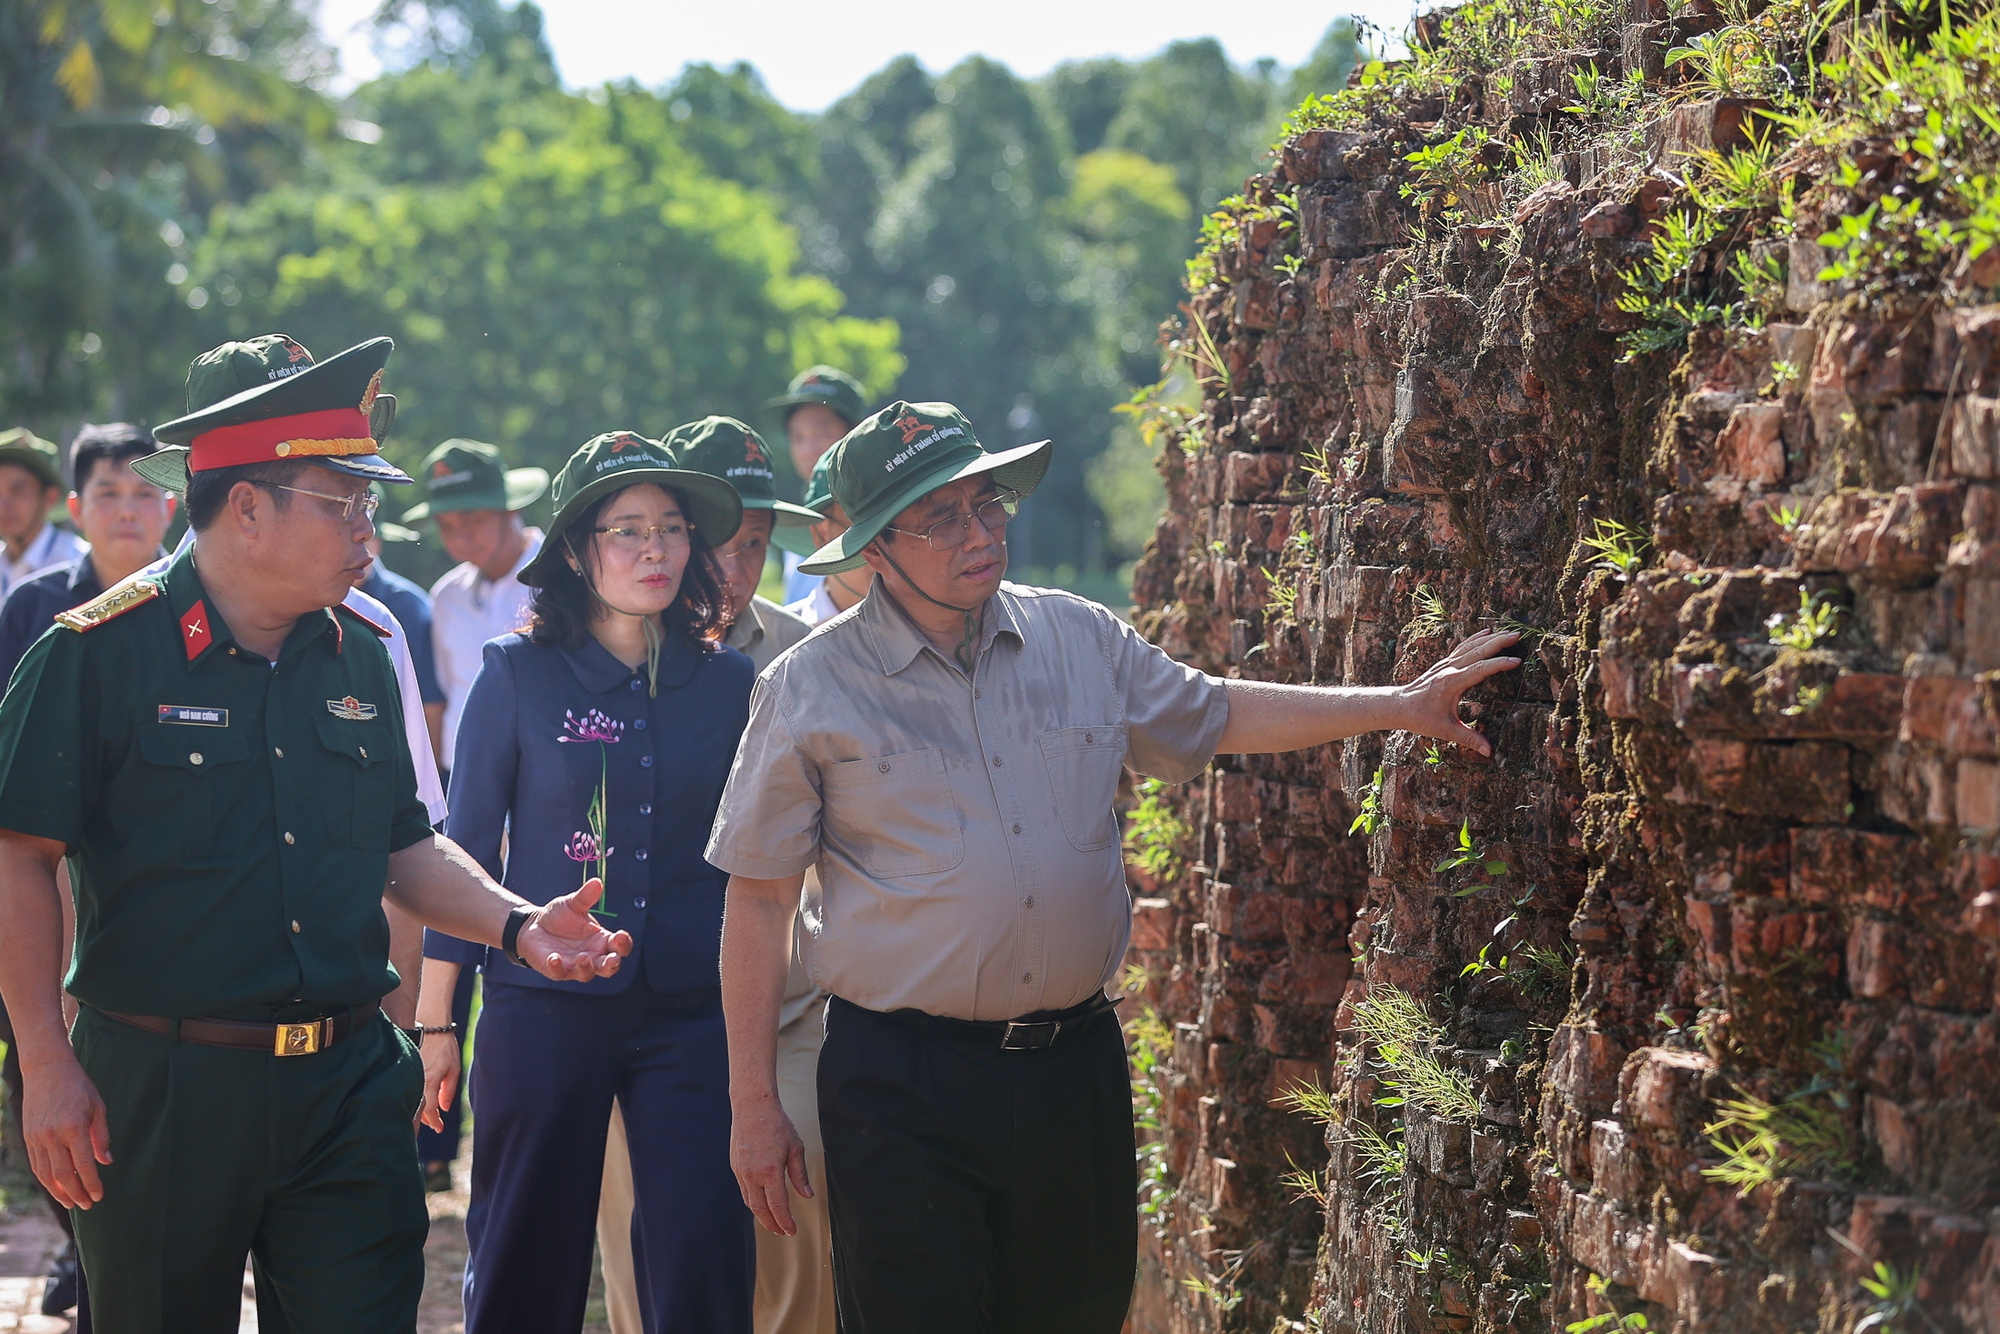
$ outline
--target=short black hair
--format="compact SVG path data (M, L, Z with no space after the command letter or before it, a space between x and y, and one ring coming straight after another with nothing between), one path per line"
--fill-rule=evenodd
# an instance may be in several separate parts
M284 486L295 485L309 462L302 460L283 460L248 464L190 473L185 498L189 526L197 532L205 530L219 514L235 484L239 482ZM273 494L277 506L282 509L289 504L289 492L278 491Z
M585 578L571 567L561 552L551 552L540 585L532 597L528 628L532 642L575 649L586 643L598 600ZM726 627L723 619L726 609L721 570L704 535L696 528L691 531L691 549L676 600L661 616L666 629L679 633L698 650L719 650ZM610 492L594 502L556 538L584 565L597 538L594 530L604 509L620 492ZM687 504L677 489L666 488L685 513Z
M86 424L79 429L72 443L70 453L70 472L72 489L80 492L89 480L97 463L107 461L118 464L156 452L160 446L145 428L129 423L119 422L106 424Z

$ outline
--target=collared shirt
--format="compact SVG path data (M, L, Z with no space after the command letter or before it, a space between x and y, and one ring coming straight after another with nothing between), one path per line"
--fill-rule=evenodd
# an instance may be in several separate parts
M350 588L343 600L346 606L376 626L387 628L383 640L393 663L402 710L405 737L417 776L417 790L435 828L442 828L446 815L445 796L422 707L421 687L415 670L411 637L389 607L358 588ZM193 546L196 535L191 528L184 533L174 552L143 568L136 577L161 575Z
M759 675L783 653L810 633L811 625L761 597L754 596L744 615L732 624L724 643L748 655ZM788 974L780 1011L780 1028L811 1023L823 1004L826 993L813 983L805 965L798 921L795 914Z
M0 681L10 676L32 643L53 626L55 615L97 597L103 590L92 560L87 556L42 572L16 586L0 607Z
M806 599L824 583L823 577L806 574L797 568L808 558L791 552L783 552L783 595L788 606Z
M729 626L724 643L749 657L759 674L783 653L810 633L811 624L760 596L754 596L742 616Z
M40 532L24 548L19 559L10 558L0 548L0 599L10 595L16 585L49 568L80 558L88 552L90 546L74 533L45 522Z
M482 648L489 640L526 628L533 590L519 581L518 574L538 554L544 537L540 529L528 528L523 552L513 568L497 580L486 580L471 563L461 563L439 579L431 590L433 623L432 634L437 677L445 693L446 710L442 727L443 753L437 757L446 771L454 769L455 741L469 691L482 666Z
M358 589L392 610L404 633L422 704L443 703L447 697L437 677L433 645L431 600L429 594L414 582L390 570L378 559Z
M91 1006L129 1013L271 1019L300 1002L317 1007L371 1006L396 985L381 902L390 854L431 835L401 727L401 710L389 657L370 628L347 612L313 612L296 621L274 663L237 646L229 627L214 614L190 553L168 568L160 595L82 633L60 625L30 648L0 709L0 827L67 844L77 911L77 945L65 988Z
M840 614L840 610L833 601L826 588L825 580L821 580L809 596L785 606L783 610L810 626L815 626Z
M1130 930L1130 904L1113 804L1123 765L1176 782L1195 777L1211 758L1229 714L1225 684L1170 659L1105 608L1065 592L1004 584L987 605L970 678L934 649L878 583L868 598L791 650L762 676L708 850L708 860L735 875L780 880L816 866L821 889L803 905L808 969L815 983L856 1004L880 1011L909 1007L944 1016L994 1021L1083 1003L1115 976Z
M725 876L702 859L703 847L746 717L753 672L749 659L731 650L702 651L670 632L659 655L657 696L649 696L645 668L629 669L593 638L574 649L538 644L518 633L492 640L466 705L460 765L453 775L447 833L494 877L529 902L542 903L573 890L598 871L593 858L591 808L602 793L606 890L598 911L607 928L631 932L635 955L613 976L584 983L551 981L477 944L427 931L426 956L484 967L489 982L598 994L621 991L641 974L656 993L712 994L717 987Z

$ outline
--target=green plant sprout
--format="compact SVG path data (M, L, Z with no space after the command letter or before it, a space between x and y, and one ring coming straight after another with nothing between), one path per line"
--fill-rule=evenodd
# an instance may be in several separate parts
M1825 1090L1812 1086L1781 1103L1770 1103L1749 1094L1721 1102L1718 1118L1703 1127L1703 1133L1723 1158L1722 1163L1702 1169L1702 1176L1738 1188L1740 1197L1771 1181L1810 1172L1851 1175L1857 1154L1853 1133L1839 1112L1811 1104L1807 1098Z
M1280 1175L1278 1181L1280 1185L1292 1191L1292 1202L1310 1198L1324 1210L1328 1201L1328 1191L1323 1174L1298 1165L1288 1149L1286 1153L1288 1166L1291 1170Z
M1376 1100L1382 1106L1416 1105L1444 1117L1470 1119L1478 1114L1478 1098L1470 1075L1444 1064L1438 1053L1444 1038L1443 1028L1433 1022L1417 999L1396 987L1379 983L1371 988L1368 998L1354 1008L1354 1026L1374 1048L1377 1059L1387 1070L1380 1082L1393 1092Z
M1417 586L1411 595L1417 613L1410 623L1417 633L1426 637L1447 632L1451 629L1450 619L1441 597L1426 584Z
M1810 594L1800 589L1800 610L1795 614L1775 613L1765 621L1769 642L1773 645L1807 652L1813 649L1822 641L1838 634L1838 618L1846 609L1828 600L1828 594Z
M1445 762L1445 758L1439 746L1434 742L1427 747L1423 757L1423 763L1428 767L1434 768L1442 766Z
M1267 585L1267 605L1277 610L1280 619L1293 619L1299 590L1295 584L1279 582L1278 578L1267 569L1262 572Z
M1594 1334L1598 1331L1607 1329L1640 1331L1649 1329L1648 1317L1643 1312L1633 1312L1621 1316L1615 1312L1607 1312L1564 1325L1566 1334Z
M1459 977L1471 976L1476 977L1489 973L1506 974L1509 964L1509 956L1502 954L1497 962L1490 962L1488 957L1492 947L1490 943L1482 946L1476 959L1462 968Z
M1596 555L1595 567L1613 572L1621 580L1628 579L1643 564L1643 553L1651 544L1650 540L1616 520L1596 519L1592 535L1581 538L1581 546Z
M1179 851L1193 831L1166 802L1167 784L1156 778L1144 778L1136 785L1137 801L1127 817L1125 847L1137 865L1156 880L1170 880L1179 874L1182 864Z
M1274 268L1289 279L1296 279L1304 261L1300 255L1292 254L1275 261Z
M1791 536L1795 534L1803 519L1802 509L1793 503L1779 507L1773 516L1775 521L1782 531Z
M1321 444L1300 454L1302 469L1308 478L1329 485L1333 482L1333 464L1329 446L1331 442L1322 442Z
M1898 1325L1914 1315L1930 1330L1937 1331L1938 1325L1921 1306L1918 1299L1922 1276L1920 1268L1905 1271L1877 1260L1872 1267L1872 1275L1859 1280L1860 1287L1874 1299L1870 1310L1854 1327L1854 1334L1878 1331L1882 1334L1907 1334L1909 1325Z
M1802 716L1815 710L1823 704L1828 691L1827 686L1801 686L1796 693L1794 703L1781 710L1782 715L1788 717Z
M1135 1107L1135 1126L1155 1133L1137 1146L1139 1185L1138 1213L1159 1237L1166 1235L1178 1187L1167 1165L1165 1146L1159 1135L1165 1124L1166 1092L1162 1082L1172 1047L1172 1032L1153 1008L1148 1007L1131 1024L1128 1031L1134 1077L1131 1082Z
M1789 359L1775 359L1771 364L1772 378L1772 388L1780 392L1802 378L1802 371L1797 362Z
M1510 873L1510 869L1504 861L1489 857L1485 851L1476 850L1470 834L1469 817L1462 822L1456 838L1456 850L1449 854L1434 867L1434 873L1440 874L1477 864L1488 876L1504 876Z
M1370 782L1362 789L1358 812L1348 831L1349 837L1358 832L1372 836L1386 819L1381 803L1383 771L1379 766Z
M1340 1123L1335 1142L1354 1148L1358 1161L1357 1177L1366 1193L1383 1186L1393 1194L1400 1194L1400 1183L1407 1165L1407 1156L1402 1142L1403 1130L1400 1124L1392 1124L1387 1134L1360 1118L1349 1118Z

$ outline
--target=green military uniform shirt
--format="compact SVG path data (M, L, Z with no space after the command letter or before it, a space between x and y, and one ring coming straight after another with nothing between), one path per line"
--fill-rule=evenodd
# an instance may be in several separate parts
M391 660L369 623L344 609L308 613L292 627L275 664L238 645L212 611L193 559L199 547L183 554L157 581L161 593L82 631L60 623L29 649L0 705L0 827L67 844L77 911L76 947L65 987L80 1000L99 1009L160 1016L271 1019L303 1002L319 1007L372 1006L396 984L381 905L389 855L430 835L405 737Z

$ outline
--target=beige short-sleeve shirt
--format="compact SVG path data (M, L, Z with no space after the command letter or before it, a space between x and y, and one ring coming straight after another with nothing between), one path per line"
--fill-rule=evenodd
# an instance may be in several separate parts
M818 891L808 890L803 910L805 963L815 984L858 1005L883 1012L907 1007L956 1018L996 1020L1081 1004L1113 979L1130 933L1130 902L1113 804L1122 766L1179 783L1197 775L1213 756L1229 714L1224 682L1177 663L1102 606L1065 592L1004 583L987 605L971 678L939 654L878 585L862 603L821 626L762 675L707 851L708 861L737 876L777 880L817 867Z

